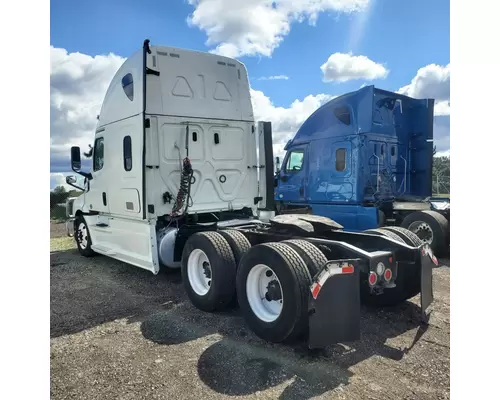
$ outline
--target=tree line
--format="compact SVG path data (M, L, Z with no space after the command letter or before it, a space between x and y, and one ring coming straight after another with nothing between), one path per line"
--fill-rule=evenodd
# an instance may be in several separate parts
M433 161L432 180L432 189L434 194L450 194L450 157L434 157Z
M68 198L71 197L78 197L82 192L78 190L73 190L67 191L64 186L57 186L51 191L50 192L50 208L53 209L56 205L65 203Z

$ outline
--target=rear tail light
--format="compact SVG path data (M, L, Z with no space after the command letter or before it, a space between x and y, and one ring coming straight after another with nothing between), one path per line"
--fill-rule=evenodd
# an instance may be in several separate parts
M392 271L390 269L386 269L384 273L384 278L386 281L390 281L392 277Z
M368 280L370 286L374 286L377 282L377 280L378 278L376 273L372 271L369 275Z

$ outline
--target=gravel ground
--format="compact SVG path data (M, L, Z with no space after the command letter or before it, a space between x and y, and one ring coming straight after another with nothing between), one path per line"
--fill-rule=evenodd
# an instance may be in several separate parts
M71 239L66 237L64 224L51 224L51 398L56 399L220 399L229 397L272 399L449 399L450 322L449 311L449 261L434 271L435 300L429 326L425 330L418 324L418 297L395 308L381 310L362 309L362 341L348 345L336 345L321 351L309 352L303 344L275 345L262 341L247 328L237 309L215 314L205 313L192 307L183 291L180 273L160 273L157 277L148 272L102 256L89 259L79 256Z

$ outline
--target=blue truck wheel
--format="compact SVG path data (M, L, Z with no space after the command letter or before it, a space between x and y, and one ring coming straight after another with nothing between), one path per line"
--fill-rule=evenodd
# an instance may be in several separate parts
M401 224L401 227L405 228L417 235L421 240L428 243L436 256L443 256L449 249L449 221L442 215L435 211L417 211L410 214L404 218Z

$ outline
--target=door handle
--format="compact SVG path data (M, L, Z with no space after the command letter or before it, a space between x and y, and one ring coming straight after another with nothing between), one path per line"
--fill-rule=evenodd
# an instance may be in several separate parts
M107 206L107 202L106 193L104 192L102 192L102 198L104 207L105 206Z

